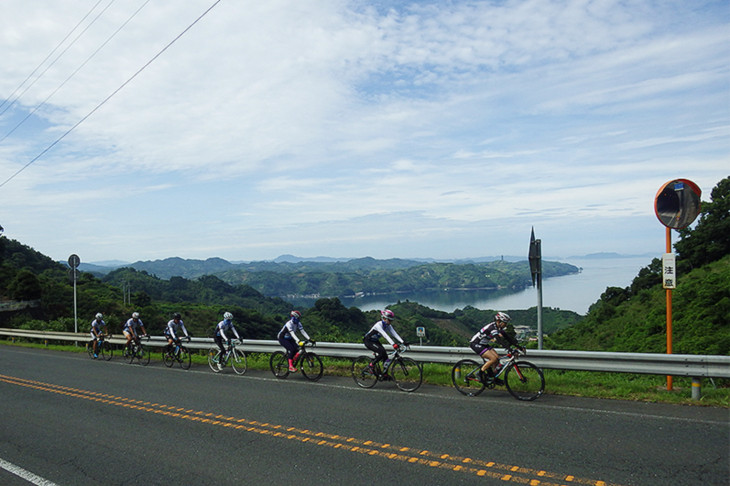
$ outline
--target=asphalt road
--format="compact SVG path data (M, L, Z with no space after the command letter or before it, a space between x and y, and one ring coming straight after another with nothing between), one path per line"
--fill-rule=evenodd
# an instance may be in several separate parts
M350 378L324 376L319 383L308 383L298 374L279 381L267 372L213 374L206 366L193 366L192 370L168 369L155 360L147 368L119 361L91 361L86 355L0 346L0 485L56 484L60 485L255 484L293 483L366 485L395 483L401 485L519 484L538 485L727 485L730 477L730 412L725 409L587 399L546 395L532 403L520 403L502 390L487 391L477 398L462 397L453 388L426 386L411 394L399 391L392 383L378 383L373 390L360 390Z

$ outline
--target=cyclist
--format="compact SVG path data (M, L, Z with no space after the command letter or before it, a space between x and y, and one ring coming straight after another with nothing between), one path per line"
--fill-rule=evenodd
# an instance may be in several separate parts
M236 339L241 339L232 321L234 316L229 312L225 312L222 321L219 322L215 329L214 340L220 349L219 360L223 360L226 352L224 341L227 341L228 345L233 337L228 337L227 332L232 332ZM219 362L218 364L220 368L223 363Z
M126 339L125 350L129 348L130 343L133 338L136 341L138 341L140 337L143 337L147 335L144 325L140 318L138 312L133 312L131 318L127 320L123 327L123 333ZM140 328L142 332L141 336L138 332Z
M172 351L174 343L180 339L179 335L181 331L187 339L190 342L190 337L187 331L181 318L181 313L175 313L170 321L168 321L167 325L164 331L164 334L167 340L168 340L167 351Z
M496 351L491 345L494 340L501 337L524 352L525 348L520 346L516 340L505 331L507 324L511 321L511 317L507 314L503 312L497 312L494 317L494 321L481 328L470 340L470 348L486 361L481 368L482 374L482 378L487 377L492 378L500 369L494 365L498 363L499 356ZM503 384L502 380L495 378L495 383L499 385Z
M103 336L105 330L107 329L106 324L103 320L103 316L101 313L97 313L94 320L92 320L90 333L93 346L93 353L94 359L98 358L98 343L99 339Z
M381 320L375 323L369 331L364 335L364 342L365 346L376 354L376 358L372 365L380 361L384 362L383 369L388 363L386 350L380 342L380 337L385 337L388 342L397 350L402 345L408 345L398 334L390 323L396 318L392 310L386 309L381 311Z
M277 336L279 342L287 351L288 363L290 372L297 372L293 362L299 357L299 347L303 346L304 342L297 336L296 331L300 331L306 340L312 341L310 337L304 329L300 320L301 316L301 312L294 310L290 312L290 320L288 320L279 332Z

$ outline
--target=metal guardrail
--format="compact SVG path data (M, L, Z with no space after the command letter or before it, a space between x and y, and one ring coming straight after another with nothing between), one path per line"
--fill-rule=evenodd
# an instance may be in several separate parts
M612 372L714 378L730 378L730 356L607 352L538 350L528 350L528 359L541 368L552 369ZM427 362L452 364L465 357L475 357L473 351L467 347L414 346L408 351L408 355L420 362ZM11 329L0 329L0 335L37 340L86 342L90 339L87 333L73 333ZM353 358L371 352L359 343L340 343L318 342L316 346L317 354L330 357ZM243 339L242 345L245 352L272 353L281 349L281 345L276 340L251 340ZM187 346L191 349L209 349L214 343L213 338L193 338ZM152 336L147 344L160 347L166 344L166 340L161 336ZM124 344L125 338L116 336L109 341L115 344Z

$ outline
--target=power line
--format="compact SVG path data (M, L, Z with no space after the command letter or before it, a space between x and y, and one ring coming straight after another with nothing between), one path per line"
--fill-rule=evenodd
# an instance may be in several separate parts
M39 104L32 110L28 114L0 139L0 144L26 121L39 109L72 78L104 47L152 0L146 0L124 23L101 44L96 50L53 91Z
M111 0L110 2L86 27L47 67L19 94L8 105L4 110L0 111L0 115L4 114L16 102L54 65L99 18L111 5L116 0ZM9 98L13 96L43 64L63 43L91 13L101 1L99 1L89 12L69 33L53 50L14 91ZM0 107L6 104L7 100L6 99Z
M166 51L170 47L185 34L215 7L219 4L221 0L217 0L171 41L129 78L76 123L36 156L7 179L0 184L0 189L4 186L11 180L53 148L57 144L105 104Z

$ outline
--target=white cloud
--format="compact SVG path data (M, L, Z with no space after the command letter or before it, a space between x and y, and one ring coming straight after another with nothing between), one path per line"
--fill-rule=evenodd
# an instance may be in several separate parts
M143 259L173 256L249 259L273 258L279 254L461 257L511 252L531 225L545 224L543 240L557 255L629 250L650 246L658 222L653 217L653 196L661 184L676 177L694 178L706 192L728 173L728 50L726 28L730 13L724 2L627 4L617 1L421 2L374 5L335 0L297 2L278 0L248 4L222 2L62 141L0 189L0 216L6 234L60 259L71 250L91 259ZM0 185L115 91L213 3L207 0L186 2L150 2L61 89L57 87L142 5L112 4L64 54L0 118L0 137L58 88L31 119L0 143ZM1 104L90 9L90 3L7 0L0 23L0 57L5 60L0 95Z

